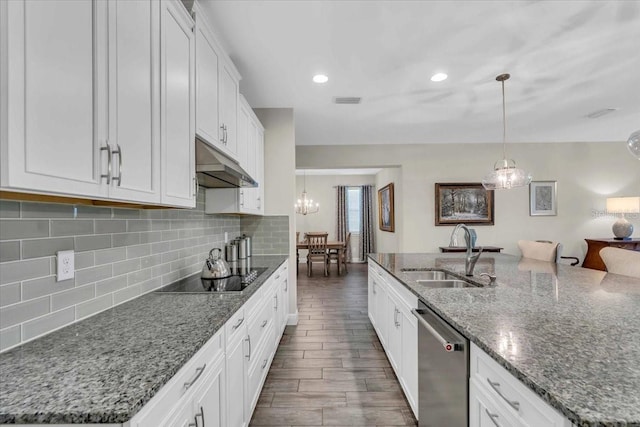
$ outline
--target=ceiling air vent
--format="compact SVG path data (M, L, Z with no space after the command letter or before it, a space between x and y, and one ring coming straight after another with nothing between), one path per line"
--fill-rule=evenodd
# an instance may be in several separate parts
M360 97L335 97L334 99L334 103L337 104L360 104L362 98Z

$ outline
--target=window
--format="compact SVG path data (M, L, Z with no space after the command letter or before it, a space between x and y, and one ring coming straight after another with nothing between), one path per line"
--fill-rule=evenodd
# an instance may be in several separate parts
M347 192L347 223L348 231L352 233L359 233L360 229L361 209L361 187L348 187Z

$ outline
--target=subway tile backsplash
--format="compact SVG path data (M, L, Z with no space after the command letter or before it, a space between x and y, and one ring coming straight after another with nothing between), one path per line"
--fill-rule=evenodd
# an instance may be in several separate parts
M225 231L232 237L255 232L260 235L277 224L278 231L283 221L288 235L288 217L269 217L261 228L262 219L256 217L256 221L248 221L244 216L204 215L204 192L200 192L195 210L159 209L145 210L0 200L0 350L6 349L109 308L200 270L203 262L212 247L223 245ZM56 251L75 249L75 278L60 282L55 281L55 257ZM280 244L262 243L262 237L256 236L255 254L273 254L288 253L277 248ZM240 230L243 220L253 229Z

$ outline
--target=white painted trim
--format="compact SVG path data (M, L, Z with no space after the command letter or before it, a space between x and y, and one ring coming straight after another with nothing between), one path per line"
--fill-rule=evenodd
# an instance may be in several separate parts
M296 312L288 315L287 324L288 325L297 325L298 323L298 310L296 310Z

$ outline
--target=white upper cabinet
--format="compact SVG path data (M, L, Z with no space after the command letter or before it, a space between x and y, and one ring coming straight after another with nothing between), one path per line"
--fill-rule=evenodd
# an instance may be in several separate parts
M161 5L161 118L162 127L161 136L162 160L162 203L194 208L197 189L195 174L195 40L193 30L193 22L181 3L176 0L162 0Z
M194 124L195 113L193 21L178 0L102 1L82 0L0 1L1 37L0 63L2 92L0 107L2 162L1 187L8 190L130 202L188 207L195 206Z
M106 173L107 154L104 124L98 121L105 98L104 88L95 85L104 62L99 56L94 57L94 43L104 42L105 35L100 33L94 16L98 13L98 4L90 1L16 1L0 2L2 24L0 28L2 42L2 109L2 187L20 190L38 190L56 193L107 197L108 189L101 175Z
M240 76L228 57L220 47L196 3L194 7L196 22L196 96L197 100L196 125L196 132L198 137L220 150L234 159L238 159L238 93Z
M155 64L158 59L160 40L159 2L152 0L143 1L107 1L109 26L108 61L109 72L108 91L109 102L108 119L108 141L113 157L113 175L110 196L118 199L142 201L150 203L160 203L160 117L159 112L160 94L157 68Z

